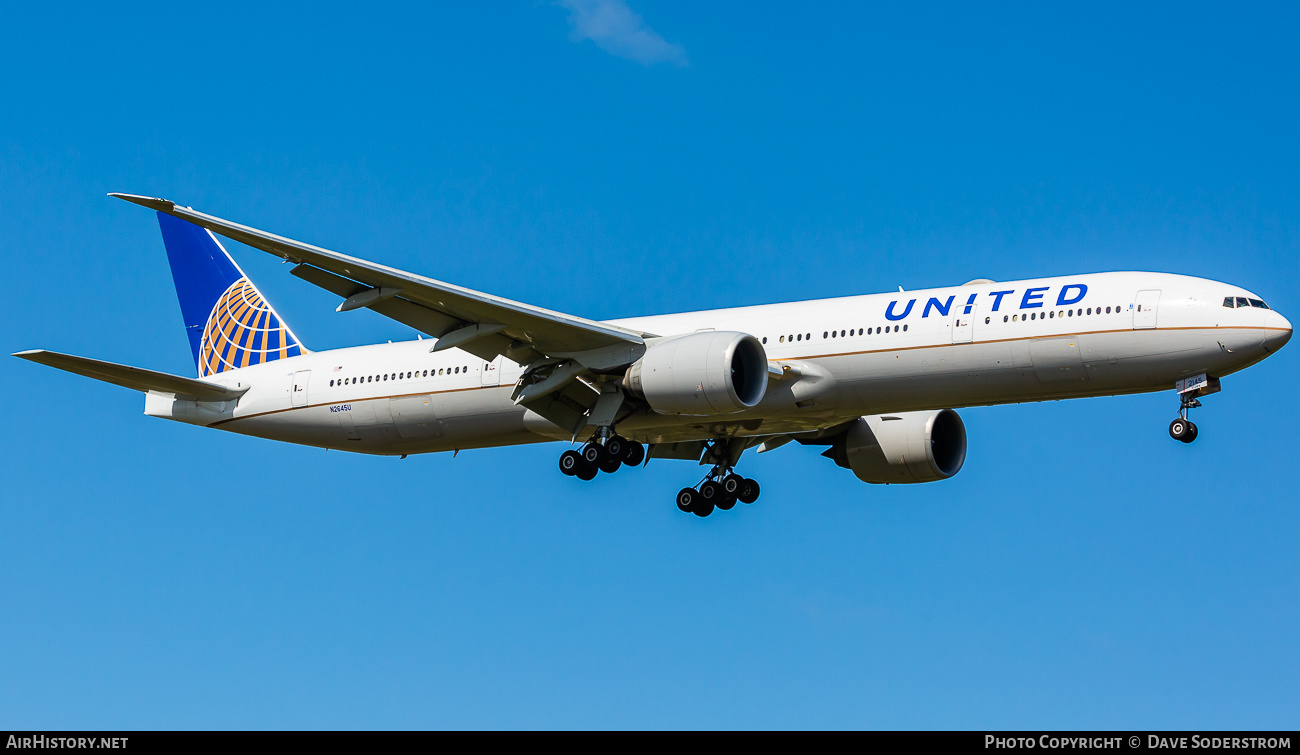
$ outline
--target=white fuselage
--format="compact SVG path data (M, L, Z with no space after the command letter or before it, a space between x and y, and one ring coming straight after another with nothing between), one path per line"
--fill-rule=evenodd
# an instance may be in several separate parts
M993 283L616 320L614 324L668 337L708 329L745 332L761 339L771 364L791 367L790 378L772 379L760 405L740 413L706 417L661 415L644 408L618 421L619 434L649 443L817 431L860 415L1170 390L1178 379L1204 373L1217 378L1258 362L1290 339L1291 323L1271 309L1223 307L1225 296L1259 298L1236 286L1182 275L1124 272ZM236 401L201 404L155 393L147 397L146 414L294 443L376 454L420 453L571 439L572 433L513 403L510 396L523 368L501 357L491 363L455 348L430 354L434 340L417 340L312 353L214 375L209 381L250 390Z

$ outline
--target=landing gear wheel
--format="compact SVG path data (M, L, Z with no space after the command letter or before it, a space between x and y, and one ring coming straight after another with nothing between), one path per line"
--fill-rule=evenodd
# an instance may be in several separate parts
M700 517L707 517L714 511L714 505L712 502L701 500L696 503L692 509L692 513Z
M605 458L598 463L598 468L602 471L608 473L616 472L622 464L622 461L618 458L607 454Z
M584 446L580 452L584 461L594 467L600 463L606 456L603 447L594 443L589 443Z
M716 507L721 510L729 510L734 507L738 499L735 494L729 494L724 492L716 503Z
M1188 428L1188 435L1182 440L1186 443L1191 443L1197 438L1198 432L1197 426L1193 423L1189 421L1187 422Z
M1189 442L1188 437L1191 432L1190 428L1192 423L1180 417L1171 422L1169 429L1170 436L1176 440L1183 442Z
M583 462L582 456L577 451L569 450L562 454L559 460L559 467L563 474L570 476L574 476L578 471Z
M604 444L604 448L608 457L616 459L621 463L623 461L627 448L627 441L619 436L615 435L608 438Z
M728 475L721 480L721 484L724 492L733 496L737 496L745 478L733 473Z
M582 480L587 481L593 480L599 471L597 466L584 461L578 468L575 476Z
M626 449L625 456L623 459L624 463L630 466L637 466L644 460L645 454L645 450L642 444L632 441L627 441L625 444Z
M721 484L715 481L711 480L700 486L699 491L701 500L710 504L710 508L722 499L724 493Z
M678 509L684 512L692 512L697 504L699 495L695 489L691 488L683 488L677 495L676 502Z
M746 504L750 504L756 501L759 496L760 490L759 484L755 480L749 479L743 479L740 490L737 495L738 500Z

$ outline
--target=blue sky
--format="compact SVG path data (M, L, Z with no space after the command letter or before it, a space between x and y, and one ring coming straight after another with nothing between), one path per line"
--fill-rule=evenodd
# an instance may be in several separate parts
M677 512L670 498L700 471L665 460L583 484L556 471L557 445L387 460L301 448L144 418L140 395L6 357L0 380L12 407L0 457L6 488L0 520L0 728L415 727L1296 728L1300 699L1298 505L1294 347L1225 381L1194 416L1202 432L1191 447L1168 439L1173 393L963 410L972 448L958 477L928 486L866 486L810 449L792 446L741 463L764 487L760 502L702 520ZM194 371L156 222L149 212L103 196L111 190L156 195L304 241L550 308L602 318L1090 271L1141 269L1195 274L1246 286L1294 320L1300 309L1300 111L1295 4L811 4L574 2L414 5L364 12L349 4L12 5L0 25L0 245L10 290L0 301L4 349L47 348L185 374ZM232 252L310 349L413 337L412 332L369 312L334 313L335 297L293 278L275 258L231 243Z

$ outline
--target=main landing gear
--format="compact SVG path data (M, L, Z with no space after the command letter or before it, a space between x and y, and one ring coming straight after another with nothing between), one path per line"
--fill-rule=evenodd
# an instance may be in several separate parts
M559 459L559 467L564 474L584 480L592 480L599 472L614 473L624 464L635 466L644 461L645 449L641 444L616 435L595 438L578 450L569 450L564 452Z
M677 494L676 503L681 511L691 513L701 517L709 516L716 509L729 510L739 501L746 504L754 503L759 496L760 488L756 481L731 472L729 468L718 466L713 469L696 488L684 488Z

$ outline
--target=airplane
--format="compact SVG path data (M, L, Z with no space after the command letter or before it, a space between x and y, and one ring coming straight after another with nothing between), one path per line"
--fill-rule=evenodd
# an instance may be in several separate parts
M18 352L18 357L145 393L145 415L297 444L379 455L406 455L557 441L578 445L558 457L562 473L585 480L657 458L689 460L709 469L700 482L677 493L677 508L701 517L758 499L760 484L735 472L744 450L770 451L791 442L826 447L822 455L869 484L911 484L949 479L961 470L968 449L965 426L954 408L1174 390L1180 405L1168 433L1186 444L1199 434L1188 413L1221 387L1221 378L1263 360L1290 341L1292 324L1251 291L1213 280L1168 273L1108 272L1004 282L981 279L934 289L596 321L490 295L305 244L151 197L113 193L115 197L156 211L196 367L194 378L42 350ZM293 262L292 275L340 296L339 313L367 308L415 329L417 340L314 352L309 351L223 248L218 234Z

